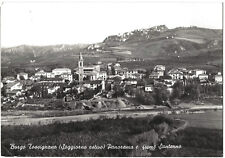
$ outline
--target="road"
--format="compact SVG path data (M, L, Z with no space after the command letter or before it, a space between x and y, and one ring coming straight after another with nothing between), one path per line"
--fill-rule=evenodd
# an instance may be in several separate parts
M100 119L106 118L129 117L135 118L140 117L146 117L151 115L152 116L162 113L162 110L155 110L139 111L141 110L133 111L126 111L120 110L122 111L117 110L119 111L111 111L95 113L78 115L63 116L55 117L33 117L35 116L31 114L19 115L12 115L12 112L9 116L5 114L1 116L1 124L2 126L9 125L40 125L51 124L55 122L59 122L64 123L82 121ZM202 106L198 108L194 108L194 110L200 110L207 109L207 106ZM167 110L163 112L171 115L171 110ZM217 107L217 105L213 108L222 109L222 106ZM180 113L181 114L182 109L178 110L175 111ZM208 107L209 110L212 107Z
M109 111L111 112L107 112L88 114L79 115L69 116L51 117L37 118L33 118L30 116L2 116L1 119L1 125L39 125L50 124L56 122L66 123L71 122L82 121L99 119L103 118L107 118L126 117L134 117L132 118L141 117L145 117L149 115L156 115L160 113L159 111L143 112L117 112Z

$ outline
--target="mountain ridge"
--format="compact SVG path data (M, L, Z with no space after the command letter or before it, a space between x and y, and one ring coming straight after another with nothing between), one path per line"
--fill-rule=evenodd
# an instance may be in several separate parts
M35 60L35 64L39 66L43 65L56 65L62 62L66 67L66 64L75 65L76 60L78 60L77 55L81 52L85 55L86 61L91 62L105 58L114 58L118 59L129 58L142 58L146 60L166 60L175 62L184 60L185 62L193 64L199 63L204 64L204 63L218 65L222 65L223 46L222 30L216 29L202 28L194 26L190 27L179 27L171 29L168 28L164 25L160 25L149 28L138 29L120 34L116 35L107 36L102 42L90 44L63 44L44 46L30 46L25 45L8 48L2 48L1 61L3 66L14 65L20 66L25 64L30 65L30 60Z

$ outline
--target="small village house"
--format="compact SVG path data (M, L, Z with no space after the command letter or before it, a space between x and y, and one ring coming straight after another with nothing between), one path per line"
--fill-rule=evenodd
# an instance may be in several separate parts
M20 72L22 73L17 74L17 80L27 80L28 78L28 73Z

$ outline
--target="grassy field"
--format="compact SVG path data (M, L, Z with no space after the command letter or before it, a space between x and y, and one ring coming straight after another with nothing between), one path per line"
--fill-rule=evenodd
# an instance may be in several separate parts
M189 123L189 127L210 128L208 129L223 129L223 114L222 110L217 110L219 111L206 111L205 113L195 114L187 114L175 115L172 117L183 119L188 121Z
M161 143L168 144L181 144L182 148L179 150L157 150L151 151L142 149L143 145L151 145L151 142L159 138L161 129L166 129L162 127L168 127L163 122L164 119L151 121L152 117L147 117L143 118L123 118L109 119L93 120L85 122L68 123L64 124L57 123L49 125L35 126L1 126L2 137L1 144L2 155L15 156L94 156L151 156L220 156L222 149L222 130L214 129L208 129L189 127L174 134L170 135L167 139L163 139ZM64 150L59 149L55 150L32 150L27 147L29 143L39 146L44 145L57 146L65 144L66 145L76 146L76 148L84 146L94 146L102 149L79 149L69 150L68 148ZM139 149L108 149L108 144L115 146L131 146L136 147L137 144ZM14 150L10 149L10 144L15 143L15 145L26 146L27 148L22 150ZM175 121L169 123L171 129L177 128L180 123ZM102 148L105 144L106 148ZM199 152L195 152L197 148Z

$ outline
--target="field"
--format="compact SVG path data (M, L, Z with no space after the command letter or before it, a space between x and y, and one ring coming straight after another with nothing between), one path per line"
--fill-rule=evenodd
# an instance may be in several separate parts
M194 127L193 123L189 123L190 126L175 133L169 135L166 139L162 139L161 143L168 145L169 144L181 145L182 149L157 149L153 151L142 149L143 145L150 145L155 141L159 141L160 131L165 131L161 129L168 129L161 119L161 124L156 126L151 123L152 117L147 117L141 118L121 118L109 119L103 118L96 120L85 121L81 122L57 123L47 125L27 126L2 126L2 142L1 140L2 148L2 155L21 156L98 156L221 156L223 147L222 142L222 131L220 127L218 129L202 128L204 126ZM31 150L27 148L20 150L11 150L9 145L13 143L20 146L28 146L28 143L38 146L44 145L55 146L63 145L63 144L72 146L77 149L71 149L43 150ZM171 116L169 120L173 120L169 125L169 129L175 129L182 126L182 122L174 120ZM138 150L132 149L123 149L119 148L115 149L109 149L109 144L116 146L134 147L139 146ZM78 146L95 146L95 149L78 149ZM213 115L209 115L208 120L213 120ZM203 118L200 114L198 118ZM221 115L215 116L221 118Z
M187 114L175 115L172 117L177 118L187 120L189 123L188 127L210 128L208 129L223 129L223 114L222 110L217 110L219 111L206 111L205 113L193 114Z

